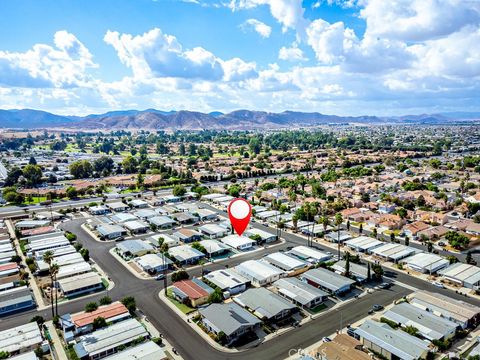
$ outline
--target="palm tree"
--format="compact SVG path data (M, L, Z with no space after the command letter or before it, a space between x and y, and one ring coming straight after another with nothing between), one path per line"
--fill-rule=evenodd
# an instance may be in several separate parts
M319 203L315 202L314 201L311 205L310 209L310 213L312 216L312 237L310 246L313 246L314 228L315 226L315 217L319 212Z
M59 265L57 264L52 264L50 267L49 272L52 280L52 284L55 283L56 283L58 271L59 271ZM58 317L58 290L59 289L55 288L55 312ZM53 298L52 300L52 309L53 307Z
M343 222L343 218L341 213L337 213L335 216L335 224L337 227L337 241L338 249L338 253L337 255L339 261L340 259L340 226Z
M294 231L297 231L298 219L299 221L298 215L295 213L292 218L293 228L294 226Z
M50 291L51 308L52 314L52 319L55 315L54 311L53 294L53 276L51 272L52 266L53 257L53 253L52 251L48 251L43 254L43 261L49 265L49 269L51 282Z

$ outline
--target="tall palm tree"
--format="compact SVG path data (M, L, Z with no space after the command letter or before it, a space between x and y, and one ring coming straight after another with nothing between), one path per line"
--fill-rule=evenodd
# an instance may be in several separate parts
M52 286L55 282L56 283L58 271L59 271L59 265L57 264L52 264L50 267L49 271L51 279L52 279ZM55 312L58 317L58 290L59 289L55 288ZM53 298L52 300L52 309L53 307Z
M313 202L311 205L310 209L310 213L312 217L312 236L310 246L313 246L313 242L315 226L315 217L319 212L319 203L317 202Z
M343 218L341 213L337 213L335 216L335 224L337 227L337 239L338 251L337 255L339 261L340 259L340 226L343 222Z
M53 258L53 253L52 251L48 251L43 254L43 261L49 265L49 269L51 282L50 287L50 297L51 303L52 319L55 315L54 311L53 294L53 277L51 271L52 264Z

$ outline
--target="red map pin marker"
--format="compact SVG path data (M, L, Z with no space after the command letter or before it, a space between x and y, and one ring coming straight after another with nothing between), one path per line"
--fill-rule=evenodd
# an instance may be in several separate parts
M236 233L237 233L240 237L247 227L250 221L252 210L250 203L244 199L238 198L231 201L228 207L228 212L231 223Z

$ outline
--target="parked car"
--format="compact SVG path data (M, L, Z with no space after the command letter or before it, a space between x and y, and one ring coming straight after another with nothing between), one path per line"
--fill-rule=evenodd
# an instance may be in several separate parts
M433 285L439 288L443 288L442 289L446 287L440 282L438 281L433 281L432 284Z
M389 289L391 287L391 283L384 282L382 283L378 286L382 289Z
M384 307L383 306L378 304L374 304L372 307L372 310L376 311L380 311L384 309Z
M355 338L355 337L359 336L355 333L355 328L353 328L349 327L348 329L347 327L347 335L348 335Z
M322 341L325 342L331 342L332 340L328 337L323 337Z

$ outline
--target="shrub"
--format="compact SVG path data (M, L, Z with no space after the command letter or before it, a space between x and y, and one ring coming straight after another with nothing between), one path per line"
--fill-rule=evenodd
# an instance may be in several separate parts
M98 309L98 304L95 302L90 302L86 304L85 309L86 312L92 312Z

